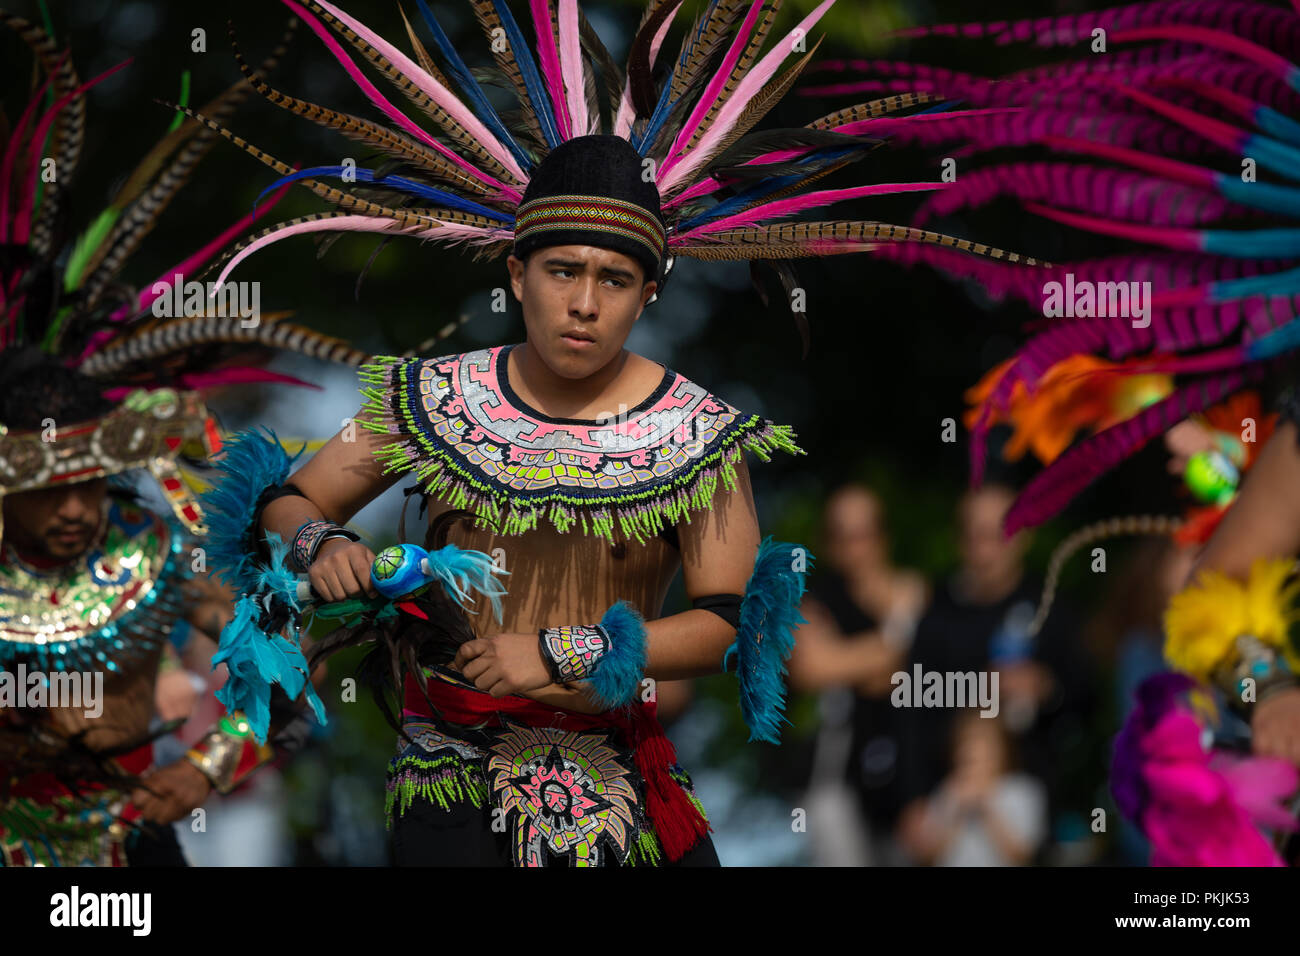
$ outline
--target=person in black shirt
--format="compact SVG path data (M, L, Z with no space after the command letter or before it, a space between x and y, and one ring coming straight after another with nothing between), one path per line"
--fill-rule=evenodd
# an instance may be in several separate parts
M1025 770L1045 782L1053 813L1081 794L1067 790L1073 775L1088 764L1086 722L1094 689L1089 665L1078 638L1076 619L1066 603L1058 601L1036 638L1027 633L1040 597L1041 583L1026 576L1023 560L1028 540L1025 532L1004 538L1001 522L1015 495L1010 488L993 483L965 493L957 509L961 567L937 587L932 601L918 625L906 669L910 678L919 664L922 673L986 673L997 672L996 710L1015 740ZM899 823L903 845L918 846L916 827L922 826L923 798L932 793L950 771L949 747L955 708L905 706L896 711L901 726L900 795L906 806ZM1091 799L1084 787L1083 800Z
M899 807L897 771L899 745L894 711L889 702L890 678L906 657L907 645L926 598L925 581L919 573L891 565L881 503L870 490L853 484L832 493L825 510L825 561L812 577L802 610L809 623L800 629L790 672L794 688L821 693L821 719L807 801L816 862L835 866L890 862L895 856L891 837Z

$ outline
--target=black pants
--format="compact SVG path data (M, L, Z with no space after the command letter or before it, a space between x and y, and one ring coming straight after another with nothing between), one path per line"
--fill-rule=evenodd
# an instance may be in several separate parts
M159 867L188 866L178 841L173 825L162 825L146 821L140 821L139 828L128 835L125 844L127 862L129 867Z
M492 817L490 809L480 809L467 802L453 803L449 810L418 799L403 813L394 815L392 834L393 859L396 866L493 867L508 867L513 865L509 833L495 832L491 829ZM707 836L676 862L662 861L662 865L686 867L719 867L720 863L711 840ZM564 866L568 862L562 858L552 858L550 864Z

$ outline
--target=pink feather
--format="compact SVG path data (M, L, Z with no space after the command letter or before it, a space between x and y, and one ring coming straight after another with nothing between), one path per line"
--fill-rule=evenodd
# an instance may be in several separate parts
M1220 49L1256 63L1284 78L1294 68L1287 59L1241 37L1215 29L1183 24L1170 24L1135 28L1111 33L1109 38L1116 43L1162 39L1191 42Z
M666 194L698 168L734 127L745 108L793 51L792 37L804 37L836 0L824 0L748 72L726 104L718 113L713 124L697 143L696 147L685 154L667 162L660 168L659 185L661 194Z
M581 50L577 0L559 0L558 13L559 53L562 79L565 88L571 121L576 135L584 135L590 133L590 119L588 115L584 73L585 67Z
M238 264L257 251L275 242L295 236L318 232L339 231L364 232L406 236L426 240L431 239L452 243L466 241L476 244L484 244L510 238L513 232L507 229L491 229L437 220L439 225L423 229L413 225L405 227L395 220L388 220L368 215L344 215L285 226L255 240L235 254L222 270L214 288L219 288Z
M348 15L327 0L315 0L321 7L327 10L385 57L413 83L436 102L503 166L519 183L526 183L528 179L516 162L513 155L461 100L394 45L384 39L355 18ZM512 197L521 198L521 193L503 186Z
M1184 251L1197 251L1200 247L1199 231L1192 229L1150 227L1112 221L1105 218L1061 211L1035 203L1025 203L1025 209L1064 224L1106 235L1110 235Z
M161 276L138 294L137 312L145 311L161 293L154 293L153 288L162 282L167 282L168 278L178 274L185 276L198 269L223 247L237 236L246 231L250 225L275 206L286 193L292 184L287 183L272 194L268 201L257 212L249 214L237 221L193 254L171 268L163 272ZM82 362L93 349L88 348L81 356ZM120 316L115 315L110 318L118 320L127 316Z
M762 221L845 200L866 196L945 189L948 183L921 183L880 184L831 190L814 191L802 195L774 201L704 224L679 235L680 240L698 237L704 234L758 223Z
M624 89L615 123L614 133L625 138L629 137L633 120L635 115L635 107L631 100L630 83L625 81ZM651 68L655 65L658 53L675 16L675 10L673 15L668 16L660 26L652 40L649 55L649 64ZM680 0L675 5L680 6Z
M297 14L317 35L369 100L398 125L463 170L486 184L500 190L516 199L521 198L522 194L479 169L446 147L395 107L358 68L338 42L319 20L294 0L280 0ZM345 23L350 19L323 3L321 5ZM360 24L352 20L348 25L361 36ZM480 139L485 145L496 140L484 131L489 139ZM412 76L412 82L417 82L418 77ZM379 49L379 44L371 43Z
M551 24L549 0L530 0L530 9L536 33L540 69L554 108L560 137L563 142L575 136L565 94L562 70Z
M671 160L676 157L716 100L724 87L750 38L766 0L754 0L721 64L674 141L666 159Z

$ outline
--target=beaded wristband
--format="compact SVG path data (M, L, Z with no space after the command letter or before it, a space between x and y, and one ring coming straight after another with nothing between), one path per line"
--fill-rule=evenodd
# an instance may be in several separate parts
M225 715L193 748L186 752L185 759L201 771L219 793L228 794L247 779L254 771L274 759L275 751L267 744L258 744L252 733L252 727L240 711Z
M543 659L547 662L556 683L574 682L586 679L592 675L602 659L610 651L610 639L608 633L600 626L567 625L538 630Z
M296 572L304 573L310 568L322 543L332 538L342 537L354 542L359 541L360 537L355 532L329 521L323 520L313 520L302 525L295 534L288 562Z
M646 666L646 627L641 615L628 602L618 601L606 611L598 625L553 627L539 630L539 642L542 656L557 683L586 681L591 698L599 705L608 709L625 706L635 701Z
M1236 662L1224 667L1216 673L1217 681L1235 709L1244 710L1248 704L1243 699L1247 679L1253 680L1255 687L1255 704L1281 691L1298 685L1286 661L1274 647L1250 635L1239 635L1234 641L1237 654Z

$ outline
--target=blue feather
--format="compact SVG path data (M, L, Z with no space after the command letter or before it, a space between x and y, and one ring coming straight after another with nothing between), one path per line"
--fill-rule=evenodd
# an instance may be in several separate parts
M310 682L307 663L298 643L277 634L268 634L258 626L265 594L277 594L296 609L295 590L297 578L283 565L286 548L277 534L268 534L271 562L256 575L256 596L247 593L236 605L234 619L222 630L218 650L212 659L213 669L224 662L229 678L215 696L229 712L242 711L247 718L259 743L265 743L269 730L272 685L278 684L292 701L305 692L320 724L328 722L323 705Z
M264 428L265 436L254 429L240 433L226 442L226 454L216 466L223 478L200 498L210 526L206 546L207 558L219 578L242 593L249 593L256 590L261 569L261 559L253 525L259 499L267 488L283 484L301 450L291 459L271 430Z
M725 216L806 177L811 171L772 177L741 191L735 195L719 202L706 210L678 224L676 231L680 233ZM802 164L817 161L834 161L864 146L837 147L817 149L795 161Z
M604 613L600 625L610 636L609 648L588 679L593 700L605 710L628 705L635 702L646 664L645 633L644 620L638 611L625 601L617 601Z
M420 11L439 49L447 61L450 70L479 117L489 128L510 150L525 172L533 168L533 161L514 140L487 99L479 85L443 30L425 0L417 0Z
M504 0L493 0L493 5L504 29L511 52L523 78L527 92L549 148L554 149L560 142L558 127L552 105L527 43L518 25Z
M760 545L753 572L742 600L740 620L735 641L724 655L723 669L727 670L731 657L736 656L742 713L751 733L750 739L778 743L781 724L790 722L783 716L785 664L794 648L794 632L805 620L798 610L805 588L805 571L812 567L813 557L805 548L768 537Z
M659 100L645 128L639 137L634 134L629 139L644 157L647 146L652 142L673 108L681 100L667 101L672 85L671 72L661 91ZM693 47L703 35L711 14L717 5L717 0L713 1L701 17L693 43L684 44L679 54L677 68L683 67L689 58Z
M509 573L497 567L491 556L480 551L459 548L452 543L428 553L428 565L431 572L442 582L450 596L462 604L469 603L474 592L485 595L492 604L494 615L499 624L502 619L501 597L507 593L505 587L494 575Z
M669 96L671 88L671 81L667 79L661 92L659 100L652 114L640 136L633 135L632 140L638 151L643 156L667 118L676 100L669 104Z
M1276 329L1247 345L1245 352L1248 361L1256 361L1281 355L1300 346L1300 319L1294 318Z
M254 213L258 203L269 193L285 184L308 178L327 176L342 178L345 172L357 181L381 185L437 202L447 207L487 217L505 223L513 223L514 217L463 198L453 193L438 189L404 177L392 175L376 177L372 170L361 168L346 168L340 165L315 167L296 171L277 180L262 191L254 202Z

